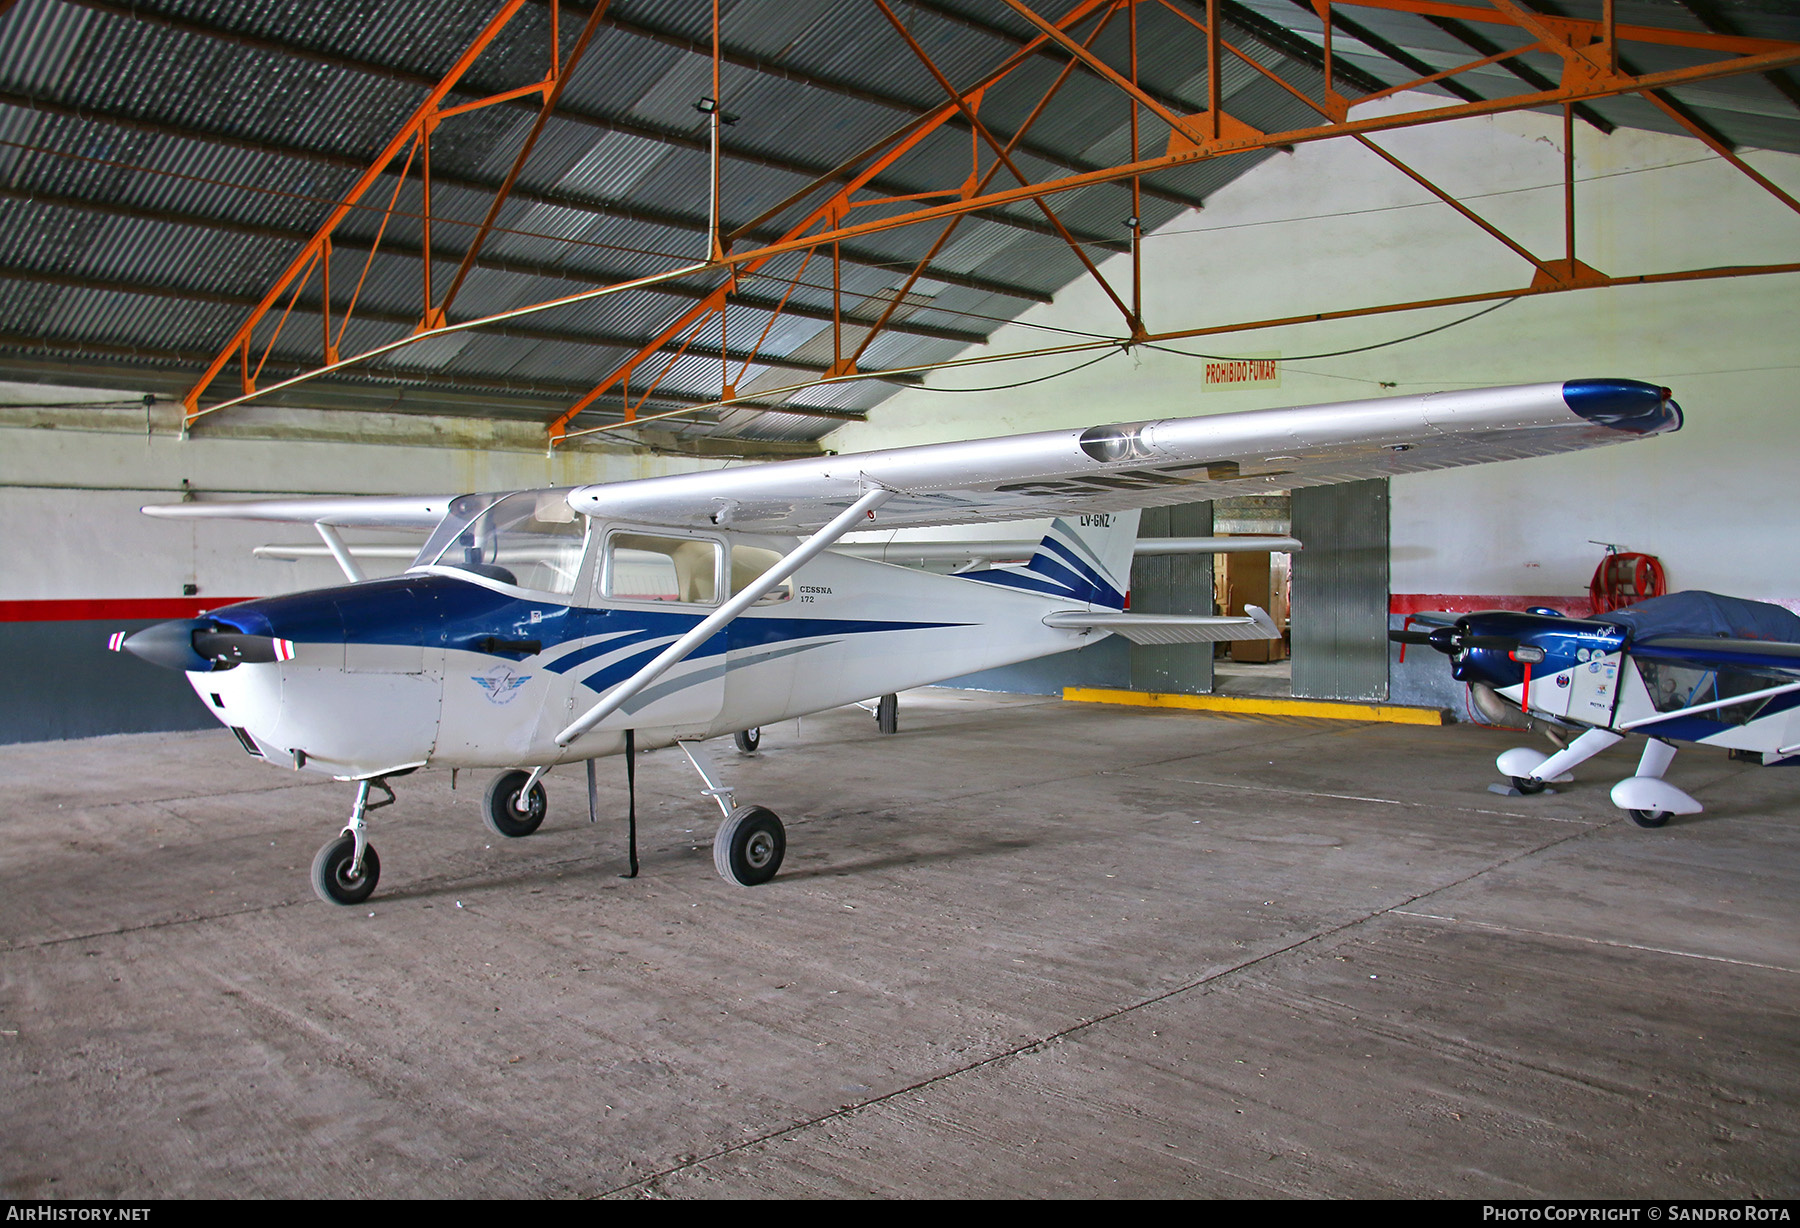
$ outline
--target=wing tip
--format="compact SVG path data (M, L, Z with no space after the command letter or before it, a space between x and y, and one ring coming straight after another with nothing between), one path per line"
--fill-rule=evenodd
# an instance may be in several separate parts
M1669 388L1636 380L1613 378L1591 378L1565 381L1562 387L1563 402L1573 412L1590 422L1633 435L1654 435L1682 429L1684 417Z

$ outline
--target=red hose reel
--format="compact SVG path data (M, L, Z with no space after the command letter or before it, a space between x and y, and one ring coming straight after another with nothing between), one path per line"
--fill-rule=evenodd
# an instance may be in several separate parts
M1661 562L1656 556L1643 553L1610 551L1595 570L1589 589L1594 614L1599 614L1622 608L1664 594L1666 590L1666 578Z

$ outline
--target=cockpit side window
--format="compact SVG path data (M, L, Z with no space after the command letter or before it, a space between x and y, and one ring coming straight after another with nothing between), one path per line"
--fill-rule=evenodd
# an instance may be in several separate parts
M716 542L705 539L678 538L626 531L609 535L605 563L605 592L608 597L631 601L694 604L716 604L718 597L720 550Z

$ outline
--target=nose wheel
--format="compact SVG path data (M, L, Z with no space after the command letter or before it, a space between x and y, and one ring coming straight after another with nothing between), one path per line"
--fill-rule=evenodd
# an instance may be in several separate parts
M360 781L351 817L344 831L317 851L311 867L311 881L316 894L325 902L343 905L358 905L370 897L379 879L380 863L374 848L367 840L365 816L368 812L394 803L394 793L383 778L373 778ZM385 795L383 799L371 800L372 789Z

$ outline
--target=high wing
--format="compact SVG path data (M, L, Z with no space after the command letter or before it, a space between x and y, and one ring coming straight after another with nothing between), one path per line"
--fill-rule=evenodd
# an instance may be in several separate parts
M146 515L168 519L222 519L312 524L345 576L354 583L367 578L358 561L336 530L341 527L401 529L428 533L444 518L456 496L319 496L270 500L199 502L146 506L141 509Z
M332 526L430 530L441 521L456 495L418 496L382 496L328 496L240 501L212 501L146 506L141 509L147 516L171 519L232 519Z
M1730 668L1768 671L1800 675L1800 644L1740 639L1666 636L1631 642L1630 653L1635 657L1690 665L1701 668Z
M1558 383L1446 392L1231 414L1108 425L801 460L576 487L567 494L570 506L587 515L675 526L725 526L747 531L803 533L819 529L870 490L889 491L880 513L883 528L1006 521L1159 506L1568 452L1678 430L1683 416L1666 388L1624 379L1582 379ZM313 524L338 554L333 527L429 530L442 519L455 495L331 496L145 506L145 514L168 519L226 519Z
M892 491L879 512L884 528L1036 518L1173 504L1566 452L1679 429L1683 416L1666 389L1632 380L1588 379L1526 386L1458 391L1243 413L1098 426L777 463L578 487L568 497L573 508L588 515L678 526L722 525L749 531L801 533L819 529L870 490Z

